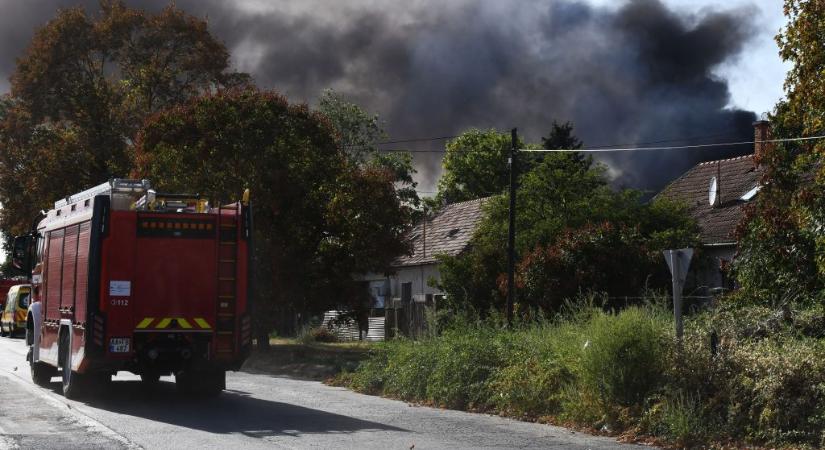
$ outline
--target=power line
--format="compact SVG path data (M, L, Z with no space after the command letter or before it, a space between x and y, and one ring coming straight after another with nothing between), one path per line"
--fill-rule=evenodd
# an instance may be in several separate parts
M825 135L808 137L791 138L751 141L733 142L706 144L702 144L675 146L641 147L615 148L599 148L577 149L519 149L520 152L559 152L582 153L611 152L645 151L705 148L746 145L750 145L762 143L796 142L825 139Z
M608 144L589 146L587 147L591 149L596 149L626 146L640 146L664 143L686 141L690 141L713 138L713 137L736 136L741 133L729 132L727 133L720 133L709 135L666 139L653 141L621 144Z
M378 152L387 152L391 153L395 152L412 153L446 153L447 151L446 149L428 150L421 150L399 149L377 149ZM460 151L470 151L468 150L457 150Z
M599 149L608 149L620 146L632 146L636 147L646 145L671 142L688 141L724 136L733 136L739 134L731 132L729 133L720 133L700 136L696 136L680 138L674 138L643 142L628 144L607 144L591 146L586 149L576 151L583 151ZM424 138L416 138L378 142L374 146L364 145L353 145L344 147L351 149L359 148L364 149L369 149L375 146L398 143L434 141L449 139L460 137L460 135L447 136ZM378 151L383 152L429 153L446 153L447 149L393 149L379 148ZM464 152L468 152L468 149L457 149L452 151ZM724 144L713 144L716 145L726 145Z
M646 145L653 144L701 139L705 139L713 137L728 136L736 135L737 133L730 132L728 133L720 133L709 135L667 139L645 142L629 144L605 144L593 146L589 148L604 148L629 145ZM398 139L396 140L388 140L374 143L375 146L401 143L422 142L427 142L444 140L457 138L462 135L449 135L447 136L425 137ZM369 147L368 145L349 145L348 148Z
M719 134L681 138L668 139L630 144L614 144L594 146L583 149L520 149L521 152L580 152L585 153L608 152L643 151L684 149L707 148L731 146L751 145L759 143L772 143L802 141L825 139L825 135L802 138L792 138L755 141L746 141L668 146L641 147L650 144L696 140L714 137L735 135L735 133L719 133ZM421 149L379 148L376 151L390 153L446 153L448 149ZM375 145L381 145L393 143L433 141L453 138L459 136L442 136L444 137L422 138L381 142ZM369 149L373 146L345 146L351 150L357 148ZM451 151L460 153L473 151L470 149L455 149ZM629 147L615 148L622 145L632 145Z
M385 141L376 143L376 145L381 145L401 143L418 142L434 141L451 139L459 137L461 135L453 135L451 136L432 137L426 138L415 138L396 140Z
M385 145L402 143L423 142L427 142L451 139L456 138L461 136L459 135L452 135L450 136L428 137L417 138L413 138L394 140L389 140L385 141L377 142L371 145L367 144L357 145L346 145L343 147L350 148L371 148L374 146L378 146Z

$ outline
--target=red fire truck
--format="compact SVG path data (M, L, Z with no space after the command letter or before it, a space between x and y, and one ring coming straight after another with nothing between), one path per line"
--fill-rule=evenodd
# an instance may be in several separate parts
M115 179L57 202L29 235L15 238L13 257L16 266L30 271L33 297L27 319L27 340L32 378L37 384L47 384L52 376L61 375L64 396L72 397L85 388L110 380L118 370L135 372L148 384L156 383L161 375L174 374L177 386L188 393L219 394L225 387L225 371L238 369L251 350L250 295L248 280L252 224L248 190L240 202L215 208L197 195L156 193L147 180Z

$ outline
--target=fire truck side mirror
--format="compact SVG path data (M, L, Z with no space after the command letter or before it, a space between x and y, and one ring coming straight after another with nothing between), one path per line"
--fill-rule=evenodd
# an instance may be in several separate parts
M32 269L31 247L35 237L31 234L15 237L13 242L12 259L12 263L15 268L28 274Z

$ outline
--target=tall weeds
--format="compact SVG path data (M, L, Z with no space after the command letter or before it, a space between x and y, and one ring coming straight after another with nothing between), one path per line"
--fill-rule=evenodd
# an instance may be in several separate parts
M724 307L689 319L681 351L675 347L670 314L662 305L633 306L618 312L605 312L592 297L578 306L571 304L556 319L534 318L508 330L499 316L483 322L465 317L447 322L440 331L418 341L400 339L380 344L355 372L340 375L339 381L355 390L457 409L480 410L527 419L549 418L612 431L628 430L657 436L685 448L713 440L815 447L825 446L825 342L815 330L823 320L822 308L795 312L787 320L767 311L738 311ZM717 335L714 347L710 345L712 335Z

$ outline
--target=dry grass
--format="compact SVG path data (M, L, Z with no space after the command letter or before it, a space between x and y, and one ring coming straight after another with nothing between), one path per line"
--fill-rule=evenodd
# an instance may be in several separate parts
M361 342L323 343L314 342L310 343L303 343L296 339L282 338L270 338L270 350L260 351L255 351L243 366L242 370L254 373L261 373L306 379L323 380L333 376L345 370L354 370L362 360L366 358L371 347L371 343Z

